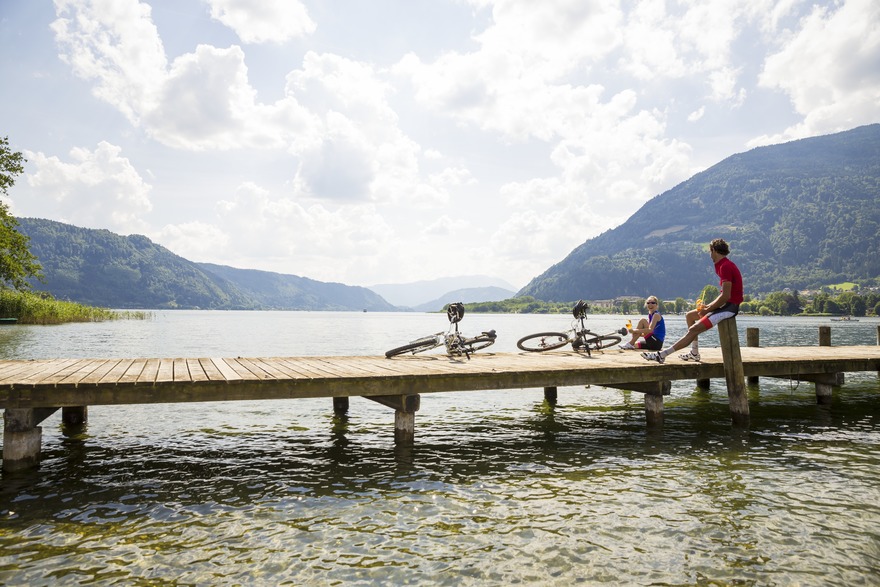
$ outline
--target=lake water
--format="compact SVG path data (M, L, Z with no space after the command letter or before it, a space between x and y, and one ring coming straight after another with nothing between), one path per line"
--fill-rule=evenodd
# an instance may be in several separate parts
M663 429L646 428L642 394L594 387L560 388L557 406L545 404L542 389L423 394L412 448L394 446L392 410L368 400L353 397L347 417L334 417L331 399L138 406L91 406L86 429L65 435L57 413L43 423L43 457L39 470L3 475L0 485L0 584L11 585L594 585L879 585L880 577L880 384L876 373L849 374L828 406L817 406L813 384L763 379L749 390L752 423L747 431L731 428L724 381L714 381L708 393L680 381L666 399ZM212 312L157 312L151 320L39 327L0 327L0 358L350 355L373 355L446 327L446 315L406 313ZM832 344L877 345L877 319L843 323L823 319L738 317L743 344L746 326L760 327L762 345L816 345L819 325L832 325ZM465 335L496 328L500 340L491 350L515 352L515 340L528 333L568 328L565 316L467 314L460 326ZM599 333L622 327L622 317L590 316L588 324ZM683 318L667 317L670 340L684 331ZM701 339L704 346L718 345L713 331Z

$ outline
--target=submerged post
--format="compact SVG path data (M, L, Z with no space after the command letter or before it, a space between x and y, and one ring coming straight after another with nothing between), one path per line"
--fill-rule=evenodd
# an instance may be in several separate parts
M833 394L833 385L827 381L815 381L815 387L817 403L825 405L832 403ZM831 346L831 326L819 326L818 340L819 346ZM830 380L836 382L838 385L843 383L843 373L830 374Z
M350 400L348 396L342 396L340 397L333 397L333 404L334 414L337 416L343 416L348 413Z
M415 413L420 407L420 396L417 394L405 395L383 396L364 396L369 399L382 404L395 410L395 442L399 444L410 444L414 442L414 435Z
M85 425L88 421L88 406L77 406L75 407L62 407L62 421L65 426L75 427Z
M548 404L553 405L557 404L558 395L557 391L557 387L553 386L554 387L544 387L544 394L545 400Z
M747 347L756 348L760 346L760 340L759 329L755 327L750 327L746 329L747 343ZM755 376L751 376L746 379L748 384L754 385L759 383L759 377Z
M16 471L34 467L39 463L41 450L41 436L42 428L36 425L39 421L34 409L15 409L7 408L4 412L3 471Z
M745 385L744 374L736 322L736 318L732 317L718 323L718 333L722 351L722 355L732 420L737 425L747 425L749 421L749 408Z

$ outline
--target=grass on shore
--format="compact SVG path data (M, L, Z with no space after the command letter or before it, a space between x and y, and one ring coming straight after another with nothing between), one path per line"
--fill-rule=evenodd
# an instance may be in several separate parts
M72 302L57 300L46 294L38 294L3 288L0 292L0 318L16 318L19 324L37 324L44 325L74 322L92 322L122 319L148 319L152 315L148 312L138 311L120 311L88 306Z

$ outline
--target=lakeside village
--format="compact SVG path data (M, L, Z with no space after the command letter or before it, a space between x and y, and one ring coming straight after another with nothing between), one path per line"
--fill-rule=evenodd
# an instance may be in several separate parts
M800 291L787 289L760 296L746 294L739 313L766 316L834 316L847 317L880 316L880 286L859 286L855 284L845 284L835 287L824 287L819 290L806 290ZM530 296L524 296L496 302L482 302L465 304L469 311L479 313L568 313L574 302L545 302ZM587 300L592 314L645 314L645 296L620 296L613 299ZM683 314L696 306L696 300L678 297L673 300L660 300L661 314ZM708 302L716 297L720 290L715 286L705 286L699 298Z

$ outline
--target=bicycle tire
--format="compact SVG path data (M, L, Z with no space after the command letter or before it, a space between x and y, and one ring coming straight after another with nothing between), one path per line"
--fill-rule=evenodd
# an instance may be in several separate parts
M385 353L386 358L390 358L396 356L409 352L413 354L426 351L437 347L438 345L434 336L429 338L424 338L390 350Z
M529 352L541 352L558 349L567 345L571 340L566 333L558 332L544 332L530 335L522 338L517 342L517 347L521 350Z
M468 351L472 353L483 349L488 347L494 344L495 339L487 336L477 336L467 341L464 346L468 346Z
M600 350L611 347L621 342L621 337L614 335L602 335L600 336L596 336L586 339L582 339L581 344L592 350Z

